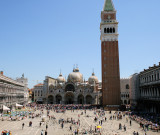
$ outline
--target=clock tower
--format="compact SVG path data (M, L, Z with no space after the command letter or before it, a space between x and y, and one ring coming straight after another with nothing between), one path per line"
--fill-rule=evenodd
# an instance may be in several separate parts
M116 11L114 7L113 2L112 0L105 0L105 2L103 10L101 13L101 22L100 26L101 34L101 50L102 70L102 98L103 106L116 107L118 107L120 104L120 82L119 63L119 57L118 38L118 23L116 19Z

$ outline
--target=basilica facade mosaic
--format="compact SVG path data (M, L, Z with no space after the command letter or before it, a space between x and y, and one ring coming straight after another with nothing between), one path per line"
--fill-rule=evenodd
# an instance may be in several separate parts
M53 78L47 76L44 81L44 88L43 86L44 95L43 102L50 104L94 104L96 105L101 103L102 96L101 89L101 84L98 79L95 75L94 72L92 73L91 77L89 77L88 81L86 81L83 79L83 75L79 72L79 68L74 68L72 73L69 74L67 80L65 79L61 73L60 73L58 78L57 79Z

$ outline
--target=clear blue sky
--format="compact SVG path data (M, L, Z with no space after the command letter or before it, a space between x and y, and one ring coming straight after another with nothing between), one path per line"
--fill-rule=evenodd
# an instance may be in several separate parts
M63 75L67 77L72 70L74 64L78 64L81 72L86 80L91 75L93 67L97 77L101 80L101 53L100 30L100 17L104 2L104 0L0 0L0 70L3 70L5 75L13 78L20 77L24 73L29 80L29 86L30 88L37 83L36 80L43 81L46 75L56 78L59 74L61 68ZM117 13L117 19L119 22L119 40L120 62L120 70L121 78L128 77L133 73L142 71L143 69L158 63L160 60L160 56L159 52L160 48L160 0L113 0Z

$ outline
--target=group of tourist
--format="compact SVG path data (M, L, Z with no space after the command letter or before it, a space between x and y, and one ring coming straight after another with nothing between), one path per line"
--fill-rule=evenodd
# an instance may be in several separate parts
M133 115L131 112L130 116L130 120L131 119L137 122L138 124L139 122L140 127L143 128L143 129L145 132L149 130L157 131L157 133L160 129L160 124L159 126L160 123L157 123L160 121L155 122L155 120L156 120L159 118L156 119L155 117L155 119L151 120L150 118L154 117L152 115L148 115L146 114L145 116L139 115L133 113ZM154 120L154 122L152 121Z
M102 134L103 132L103 127L102 129L103 124L112 120L116 120L119 121L119 130L123 130L125 133L127 129L127 127L124 123L122 126L121 119L126 119L126 123L128 123L131 127L132 125L132 121L134 121L138 122L145 132L144 131L145 135L147 131L151 129L151 130L155 130L158 132L160 128L158 124L159 123L154 123L143 117L138 115L127 112L122 112L118 111L113 113L114 112L109 111L109 112L104 111L103 108L99 109L93 106L85 105L61 105L41 104L28 104L27 107L31 110L35 110L33 111L28 111L24 112L18 111L13 114L13 113L6 115L0 115L0 119L3 121L6 117L10 118L12 121L14 117L18 118L19 117L23 118L20 120L22 120L28 117L28 118L33 119L39 117L41 120L39 124L40 128L43 125L41 124L45 125L45 129L41 129L41 135L47 135L49 126L48 123L59 124L59 127L63 129L64 127L68 127L68 129L71 133L76 135L78 134L82 134L95 133ZM93 120L94 124L92 125L88 125L89 128L86 131L86 128L83 129L80 124L84 122L80 120L80 116L90 117L90 113L86 113L92 110L94 114ZM74 113L74 111L80 111L80 114L77 114L77 118L67 117L66 118L65 113L68 109L72 112L70 113ZM51 114L51 112L64 114L63 118L57 118L53 115L49 115ZM2 135L11 135L10 131L3 130ZM45 121L44 115L44 111L46 112L48 121ZM32 120L30 120L28 124L29 124L29 127L32 127ZM22 126L22 131L26 125L23 121ZM139 135L139 134L136 130L135 132L134 130L133 135ZM109 113L110 116L107 118L105 113ZM130 115L127 118L126 115ZM38 113L35 112L38 110Z

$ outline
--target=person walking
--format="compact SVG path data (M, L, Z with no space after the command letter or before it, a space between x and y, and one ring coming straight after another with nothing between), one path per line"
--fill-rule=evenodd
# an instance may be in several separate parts
M132 122L130 119L130 127L132 123Z
M101 119L101 126L103 122Z
M105 122L107 120L106 116L105 118Z
M136 135L136 132L134 130L133 135Z
M70 131L72 131L72 126L70 124Z
M124 124L124 131L126 131L126 126Z
M97 129L95 125L95 134L97 131Z
M63 130L63 125L64 127L63 123L63 121L61 125L61 126Z
M41 135L43 135L43 130L41 130Z
M45 130L45 135L47 135L47 130Z
M22 127L22 131L23 129L25 124L23 122Z
M48 124L46 124L46 131L48 128Z

